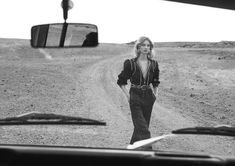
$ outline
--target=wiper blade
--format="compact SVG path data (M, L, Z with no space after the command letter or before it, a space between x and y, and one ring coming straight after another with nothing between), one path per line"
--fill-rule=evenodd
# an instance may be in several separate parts
M50 125L54 124L58 125L61 124L63 125L67 124L74 125L106 125L106 123L104 122L92 119L78 117L68 116L50 113L28 112L30 113L23 114L15 117L10 117L2 119L0 119L0 125L29 125L27 124L33 125L46 124Z
M206 135L206 134L210 135L214 135L229 136L235 136L235 127L230 126L226 125L219 125L221 126L209 127L201 127L185 128L172 131L173 134L199 134Z

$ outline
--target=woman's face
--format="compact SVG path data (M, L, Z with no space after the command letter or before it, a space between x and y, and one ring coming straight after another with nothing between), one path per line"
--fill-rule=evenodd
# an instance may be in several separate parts
M139 45L139 53L143 54L147 54L150 53L151 49L150 42L147 40L144 41L144 42Z

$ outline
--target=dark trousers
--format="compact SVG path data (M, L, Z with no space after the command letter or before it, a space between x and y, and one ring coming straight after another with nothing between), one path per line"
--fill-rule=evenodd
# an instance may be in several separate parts
M131 88L130 91L130 107L132 119L134 127L134 129L133 134L131 139L130 144L132 144L137 141L150 138L151 136L151 132L150 134L149 127L150 121L153 105L156 99L156 98L150 88L144 90L137 88ZM148 148L146 149L152 149L150 148L152 147Z

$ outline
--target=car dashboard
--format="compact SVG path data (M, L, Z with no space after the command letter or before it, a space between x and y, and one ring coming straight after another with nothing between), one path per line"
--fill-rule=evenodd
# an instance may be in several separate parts
M235 165L235 158L224 157L218 156L202 155L194 154L187 154L171 152L159 151L144 151L136 150L114 149L93 148L77 147L65 147L43 146L17 145L0 145L0 156L1 154L0 166L33 165L41 165L45 166L50 165L101 165L124 165L129 164L137 166L148 165L154 165L163 166L167 165L182 166L218 166L223 165L230 166Z

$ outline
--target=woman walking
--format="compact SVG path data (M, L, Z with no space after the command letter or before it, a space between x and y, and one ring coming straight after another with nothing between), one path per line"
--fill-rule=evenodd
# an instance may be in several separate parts
M134 51L135 57L130 59L126 59L124 62L124 66L122 71L118 76L117 84L119 85L127 99L129 103L131 112L132 120L134 126L134 130L130 141L130 145L137 141L150 138L151 134L149 130L150 119L154 102L155 102L158 91L158 86L160 82L159 79L159 69L157 61L153 59L153 48L154 46L151 40L147 37L140 37L136 42L134 47ZM130 80L131 86L129 93L126 87L128 79ZM151 146L146 149L151 150L152 148Z

